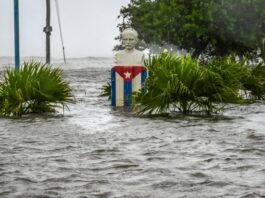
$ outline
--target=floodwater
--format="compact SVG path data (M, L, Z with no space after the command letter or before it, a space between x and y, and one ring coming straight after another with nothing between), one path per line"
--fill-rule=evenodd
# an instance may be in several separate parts
M55 63L64 69L66 79L70 81L76 98L76 104L69 105L70 110L59 110L58 114L37 116L27 116L20 119L0 119L0 197L9 198L86 198L194 198L227 198L254 198L265 197L265 103L259 103L241 106L231 106L218 116L209 117L177 116L175 118L151 117L140 118L128 112L112 109L106 98L99 98L100 88L109 78L112 60L100 58L85 58L83 59L71 59L65 66L56 59ZM1 71L9 59L4 58L2 62Z

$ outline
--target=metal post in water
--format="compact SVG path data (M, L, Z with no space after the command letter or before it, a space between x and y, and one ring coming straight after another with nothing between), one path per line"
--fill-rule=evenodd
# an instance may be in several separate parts
M14 35L15 39L14 37L15 43L15 68L18 69L19 69L20 63L20 57L19 40L19 2L18 0L14 0Z
M46 63L49 64L50 64L50 36L52 31L52 27L50 25L50 0L46 0L46 25L43 29L43 30L46 34Z

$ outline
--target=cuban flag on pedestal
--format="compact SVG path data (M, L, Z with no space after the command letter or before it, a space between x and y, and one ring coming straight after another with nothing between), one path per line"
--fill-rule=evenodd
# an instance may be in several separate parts
M111 102L112 106L131 106L132 104L132 93L143 89L144 85L144 82L147 77L147 70L145 67L141 66L116 66L112 68L111 73Z

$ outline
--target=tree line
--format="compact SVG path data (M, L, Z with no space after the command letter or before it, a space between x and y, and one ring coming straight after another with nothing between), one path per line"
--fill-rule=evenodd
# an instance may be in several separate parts
M265 36L265 0L172 0L132 0L129 4L121 8L119 17L123 20L118 26L121 30L125 27L130 26L134 28L138 31L140 40L148 45L154 44L158 44L162 46L168 44L172 44L178 46L178 48L183 49L192 54L193 57L223 57L232 53L240 57L244 56L253 59L260 57L260 46L262 38Z

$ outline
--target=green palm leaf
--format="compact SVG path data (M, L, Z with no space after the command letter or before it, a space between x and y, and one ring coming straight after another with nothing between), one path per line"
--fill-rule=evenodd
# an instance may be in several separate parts
M20 70L10 69L5 72L3 79L0 85L0 114L3 116L14 116L19 117L24 114L29 113L51 112L55 112L55 108L60 105L63 106L67 106L68 103L74 103L72 92L70 87L68 83L63 79L63 75L62 70L49 66L45 64L34 62L26 62L22 66Z
M146 61L146 66L149 71L149 77L146 82L147 90L145 93L139 93L135 95L135 100L142 108L139 113L167 113L176 109L184 114L191 113L194 111L204 111L208 113L217 110L218 108L214 103L240 102L240 98L238 92L240 85L240 81L236 78L230 78L230 83L225 83L225 78L227 74L232 75L234 74L224 67L216 68L213 66L203 67L199 66L199 61L189 56L179 57L166 53L164 53L156 57L150 57L148 61ZM237 71L235 67L229 69L235 71ZM223 70L224 74L220 74L219 70Z

